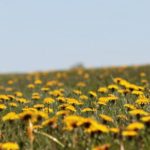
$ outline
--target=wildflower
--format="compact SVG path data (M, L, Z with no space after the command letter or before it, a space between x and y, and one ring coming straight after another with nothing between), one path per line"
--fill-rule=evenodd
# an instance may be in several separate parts
M98 90L99 93L107 93L108 91L109 90L105 87L100 87Z
M85 112L94 112L95 110L91 108L88 107L83 109L80 111L84 113Z
M73 90L73 93L77 95L81 95L83 93L79 90Z
M2 118L3 121L11 121L19 119L18 113L17 115L15 112L11 112L9 113L8 113L4 116Z
M39 110L40 109L44 108L44 104L35 104L33 107Z
M102 114L99 115L99 116L103 121L105 123L110 122L114 122L114 121L110 116Z
M148 114L148 113L141 109L135 109L128 112L130 113L128 114L139 117L142 116L147 116Z
M32 99L35 100L39 100L40 98L40 94L38 93L32 93Z
M63 93L62 92L64 91L60 90L53 90L55 91L51 91L50 90L49 95L56 97L63 96Z
M23 98L17 98L16 101L20 103L28 103L29 101L27 99Z
M150 124L150 116L145 116L141 118L141 121L147 125L148 127Z
M48 107L44 107L46 108L43 108L43 111L46 113L52 113L53 111L54 110Z
M118 134L120 132L119 128L110 128L109 130L111 133Z
M136 95L140 96L138 95L143 95L143 92L141 91L134 91L136 90L132 91L132 94Z
M43 122L42 121L42 126L49 126L53 128L56 128L57 126L57 117L53 117L51 118L50 118L46 120Z
M44 87L40 89L42 90L40 91L48 92L49 90L49 88L45 87Z
M112 84L108 86L108 89L114 91L119 89L120 88L116 85Z
M34 84L38 85L42 84L42 81L39 79L38 79L34 81Z
M89 91L90 98L91 97L92 97L96 98L97 96L96 92L92 91Z
M119 120L123 120L127 121L128 119L126 115L120 114L121 115L117 115L117 119Z
M29 84L26 86L30 89L34 89L35 87L35 85L33 84Z
M1 111L7 108L4 104L0 104L0 111Z
M82 82L78 82L76 85L76 86L81 87L85 87L86 85L86 83Z
M62 111L58 111L56 114L56 116L65 116L70 114L70 111L68 110L60 110Z
M129 124L126 129L129 130L139 130L144 129L144 124L139 122L134 122L130 124Z
M57 97L57 100L60 102L66 102L66 98L64 97Z
M13 107L17 107L19 105L17 103L11 102L13 103L9 103L9 106Z
M79 99L80 98L82 100L88 100L88 96L84 95L80 95Z
M128 109L129 110L135 110L136 108L134 105L130 104L124 104L124 107Z
M139 98L134 102L137 104L142 105L142 106L150 103L150 100L148 98L142 97L140 98Z
M82 122L83 118L82 117L74 115L71 115L64 118L64 124L66 125L65 129L70 131L73 130L73 129L78 127L80 123L81 120Z
M137 136L139 134L135 131L129 130L130 131L126 130L128 131L123 131L122 134L123 137L127 137L131 138Z
M44 99L44 103L47 104L49 104L54 103L54 99L50 97L48 97Z
M85 132L90 133L108 133L109 132L109 128L108 130L107 126L104 125L97 122L93 120L91 126L89 128L85 129Z
M2 149L3 150L19 150L19 145L17 143L13 142L5 142L7 143L2 143L1 147Z
M31 119L34 123L36 120L36 118L35 111L29 110L25 110L27 111L23 111L23 112L19 114L19 118L22 120L27 121Z
M78 100L74 98L66 98L67 103L69 104L82 105L83 103Z
M23 95L23 93L18 91L16 93L15 91L15 96L20 97L24 96Z

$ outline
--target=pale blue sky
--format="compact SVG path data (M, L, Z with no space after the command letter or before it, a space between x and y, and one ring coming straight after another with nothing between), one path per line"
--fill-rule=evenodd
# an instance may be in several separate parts
M104 66L113 65L136 64L150 63L150 1L148 0L73 0L0 0L0 72L15 72L30 71L54 69L61 69L68 68L73 65L80 62L87 66Z

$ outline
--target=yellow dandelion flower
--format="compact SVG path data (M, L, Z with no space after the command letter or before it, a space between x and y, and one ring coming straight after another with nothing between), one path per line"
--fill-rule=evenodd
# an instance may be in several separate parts
M57 117L53 117L51 118L50 118L46 120L43 122L42 121L42 126L48 126L54 128L58 127L57 126Z
M86 107L88 108L84 108L80 111L84 113L85 112L92 112L96 111L92 108Z
M98 116L105 122L114 122L113 118L107 115L101 114Z
M92 91L89 91L90 98L91 97L92 97L96 98L97 96L96 92Z
M134 91L136 90L132 91L132 94L136 95L140 96L138 95L143 95L143 92L141 91Z
M111 128L108 130L112 133L117 134L120 132L120 129L118 128Z
M124 107L128 109L129 110L135 110L136 108L134 105L130 104L124 104Z
M129 114L135 116L145 116L149 115L149 113L141 109L136 109L129 111Z
M53 98L49 97L48 97L44 99L44 103L46 104L50 104L55 102L55 100Z
M27 121L31 119L33 123L34 122L36 121L36 116L35 111L27 110L25 111L23 111L23 112L19 114L19 118L22 120Z
M34 84L38 85L42 84L42 81L39 79L38 79L34 81Z
M9 106L13 107L17 107L19 105L17 103L11 102L13 103L9 103Z
M127 127L126 129L129 130L140 130L145 128L143 127L145 127L143 123L137 122L132 122L134 123L130 123Z
M68 110L60 110L62 111L58 111L56 114L56 116L65 116L70 114L70 111Z
M123 120L127 121L128 119L126 115L120 114L121 115L117 115L117 119L122 120Z
M123 131L122 134L123 137L134 137L138 135L139 134L135 131L129 130L131 131L126 130L128 131Z
M73 93L77 95L81 95L83 93L79 90L73 90Z
M66 117L65 117L63 121L66 127L65 128L65 129L71 131L69 130L73 130L73 129L78 127L80 122L80 120L81 122L83 118L81 116L71 115Z
M74 98L66 98L67 103L69 104L82 105L83 103L78 100Z
M109 90L105 87L100 87L98 90L99 93L107 93L108 91Z
M141 118L141 121L147 125L150 125L150 116L145 116Z
M44 104L35 104L33 107L37 109L40 109L44 108Z
M41 88L41 91L46 92L50 91L49 90L49 89L50 88L45 87Z
M113 84L112 84L108 86L108 89L114 91L114 90L118 90L119 88L117 85Z
M1 145L2 150L19 150L19 145L17 143L13 142L5 142L7 143L2 143L2 147Z
M150 103L150 100L147 98L144 97L142 98L143 97L139 98L135 101L136 104L141 105L145 105Z
M23 93L18 91L16 93L15 91L15 96L20 97L24 96L23 95Z
M88 100L88 96L84 95L80 95L79 99L80 98L82 100Z
M34 89L35 87L35 85L33 84L29 84L26 86L30 89Z
M76 86L81 87L85 87L86 85L86 83L82 82L78 82L76 85Z
M2 118L3 121L11 121L19 119L18 113L17 115L15 112L11 112L9 113L8 113L4 116Z
M1 111L7 108L4 104L0 104L0 111Z

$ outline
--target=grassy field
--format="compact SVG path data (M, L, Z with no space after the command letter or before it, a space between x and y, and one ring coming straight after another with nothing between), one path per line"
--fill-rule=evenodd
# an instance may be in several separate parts
M146 150L150 150L150 94L150 65L145 66L117 67L88 69L80 68L71 69L67 71L49 72L38 72L26 74L14 74L0 75L0 150L65 150Z

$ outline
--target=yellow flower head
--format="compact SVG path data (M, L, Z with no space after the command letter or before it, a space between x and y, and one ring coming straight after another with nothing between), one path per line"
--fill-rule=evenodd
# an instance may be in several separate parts
M137 130L144 129L144 124L139 122L134 122L130 124L129 124L126 129L129 130Z
M5 142L7 143L2 143L1 147L2 149L3 150L19 150L19 145L18 144L14 142L15 143L11 142Z
M2 117L2 120L5 121L11 121L19 119L18 113L17 115L15 112L11 112Z

